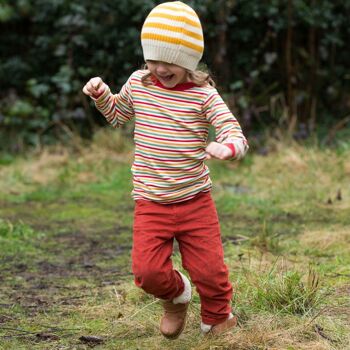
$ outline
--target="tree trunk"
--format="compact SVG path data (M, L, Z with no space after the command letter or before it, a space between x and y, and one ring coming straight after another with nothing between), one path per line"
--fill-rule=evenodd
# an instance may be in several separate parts
M218 3L219 10L216 13L215 20L217 31L217 35L215 38L215 46L216 50L213 59L213 68L215 73L219 80L221 86L227 86L229 82L228 80L230 76L230 61L227 55L227 18L235 5L235 0L219 0Z
M285 50L286 60L287 87L287 94L288 116L288 130L291 135L295 131L297 123L297 118L295 102L294 76L293 59L292 51L293 33L293 0L288 0L287 13L287 21L288 25L287 30L287 34Z

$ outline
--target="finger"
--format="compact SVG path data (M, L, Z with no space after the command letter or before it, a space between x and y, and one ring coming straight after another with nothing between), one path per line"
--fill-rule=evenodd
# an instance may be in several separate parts
M207 146L205 149L205 152L210 155L213 155L214 152L213 151L211 148L212 147Z
M210 157L211 158L217 158L219 154L218 150L214 147L215 146L210 145L206 148L206 152Z
M95 90L97 95L102 95L104 93L105 89L105 85L104 84L101 86L96 90Z
M94 91L94 93L92 95L93 98L97 99L101 96L102 96L105 90L106 89L99 89L98 91Z
M99 89L102 83L102 79L98 77L96 78L92 78L91 80L91 84L94 89L97 90Z
M91 93L87 85L85 85L83 89L83 93L89 96L91 96Z

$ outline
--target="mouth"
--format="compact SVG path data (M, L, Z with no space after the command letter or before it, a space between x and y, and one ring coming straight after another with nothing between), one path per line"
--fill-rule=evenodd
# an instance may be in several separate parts
M159 76L158 77L159 79L164 82L169 82L173 79L174 75L175 74L169 74L171 75Z

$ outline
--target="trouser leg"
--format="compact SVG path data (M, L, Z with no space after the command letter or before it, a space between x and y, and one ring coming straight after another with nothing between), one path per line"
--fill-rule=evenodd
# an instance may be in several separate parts
M162 205L149 201L139 200L135 204L135 210L133 240L132 257L132 268L134 276L135 284L146 292L153 295L158 298L168 300L172 300L183 292L184 288L183 280L177 271L173 269L171 257L173 249L173 242L174 236L172 215L170 206Z
M181 225L181 229L176 235L182 257L183 266L189 273L192 281L195 285L199 294L201 302L201 312L202 322L209 325L215 325L220 323L227 319L231 311L232 286L229 281L229 277L228 270L224 262L224 256L218 219L214 202L211 197L210 193L204 193L179 207L179 216L182 217Z

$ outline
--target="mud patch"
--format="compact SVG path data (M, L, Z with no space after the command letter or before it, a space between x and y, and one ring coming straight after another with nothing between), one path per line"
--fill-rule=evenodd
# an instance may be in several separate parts
M6 268L1 270L7 274L2 277L3 281L0 290L1 298L7 301L0 306L0 310L13 309L30 317L34 316L39 313L45 313L54 308L60 308L77 306L85 302L89 295L89 291L99 289L109 285L120 283L122 279L131 277L131 270L118 266L114 260L125 255L125 260L129 258L131 244L118 244L118 236L121 230L128 231L129 227L117 226L113 229L103 230L92 233L81 231L76 231L68 233L57 233L49 234L33 242L42 253L35 256L24 256L22 261L13 262L14 256L3 257L7 260ZM1 317L0 323L12 320L7 312L1 312ZM45 231L50 232L50 227L41 222L32 229L41 229L45 226Z

